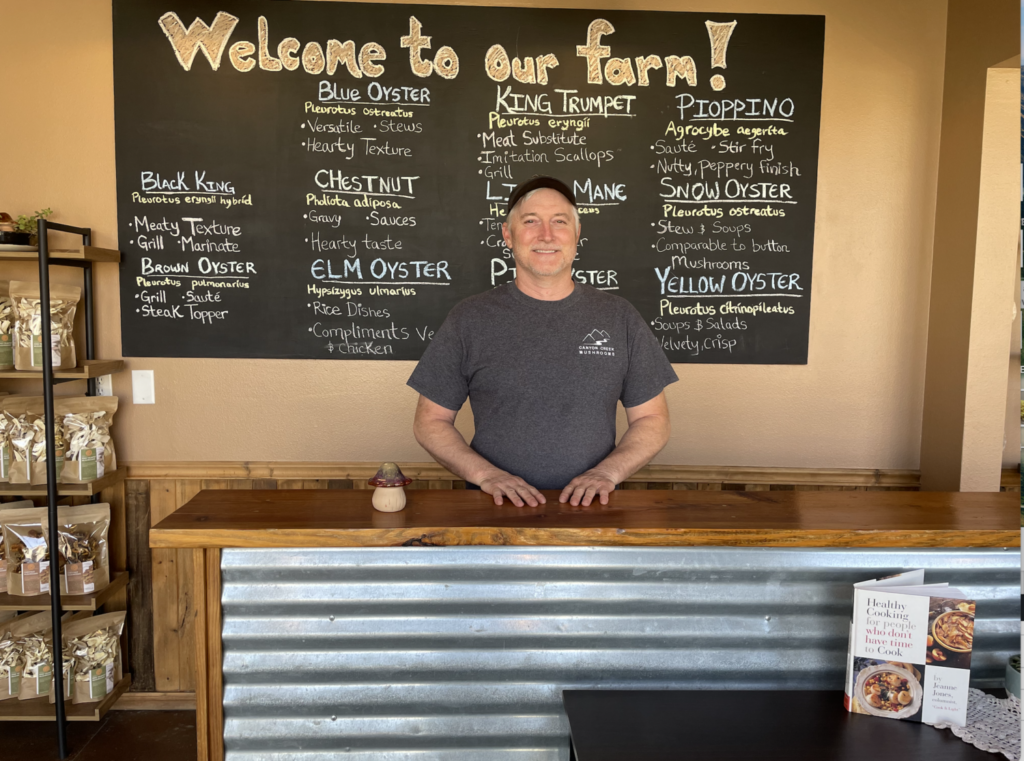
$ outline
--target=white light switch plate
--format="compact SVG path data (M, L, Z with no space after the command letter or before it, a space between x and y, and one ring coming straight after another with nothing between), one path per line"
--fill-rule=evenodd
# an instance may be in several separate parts
M155 404L155 394L154 371L150 370L132 370L133 400L134 404Z
M96 388L98 396L113 396L112 380L112 376L108 374L108 375L101 376L97 379Z

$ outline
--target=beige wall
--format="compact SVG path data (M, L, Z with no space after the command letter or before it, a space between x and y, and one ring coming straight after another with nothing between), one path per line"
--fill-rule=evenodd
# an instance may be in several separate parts
M947 4L930 0L775 0L771 2L729 1L729 11L827 15L817 221L809 363L805 366L677 365L682 381L667 390L675 430L658 463L809 467L917 468L919 463L932 242L942 104ZM117 430L120 454L127 460L428 460L409 434L416 395L404 385L413 362L162 359L128 359L129 369L155 369L157 405L132 406L128 373L114 379L122 404ZM94 227L96 245L116 247L110 0L3 0L0 30L0 67L5 85L20 95L21 113L0 119L0 208L15 214L50 205L58 221ZM117 267L99 266L98 348L102 357L120 356ZM705 11L719 2L562 2L570 7ZM54 97L38 106L29 89L32 82L46 83Z
M993 208L1019 202L1017 179L1010 188L1008 172L1019 165L1019 150L1015 142L1003 159L990 147L1018 116L1015 106L1011 115L1006 95L989 83L1019 76L1018 70L989 70L1020 54L1018 5L1012 0L992 0L983 16L977 13L977 5L966 0L955 0L949 4L944 95L937 198L920 467L922 488L933 490L993 489L992 479L982 476L999 437L988 421L992 400L994 362L1003 366L1010 353L1011 306L1005 303L1011 283L1018 212L1002 221ZM993 23L993 14L1008 19L1006 24ZM1002 102L985 104L988 93ZM1003 302L1001 319L993 311ZM992 341L1004 348L996 353Z
M987 76L973 298L966 400L964 440L960 487L964 491L998 491L1004 447L1002 441L1006 426L1006 400L998 394L1007 387L998 370L1004 367L1016 341L1011 341L1019 294L1014 292L1019 273L1016 253L1019 228L1013 215L1019 210L1020 167L1004 159L1006 155L1019 147L1019 117L1016 112L1020 86L1020 62L1018 56L990 69Z
M1015 271L1014 286L1014 317L1011 329L1011 351L1008 364L1003 452L1001 465L1005 469L1019 467L1022 440L1019 416L1019 403L1021 387L1021 342L1022 318L1019 299L1021 291L1020 270ZM1021 261L1020 249L1018 248L1017 261ZM1020 238L1018 238L1018 247L1020 246Z

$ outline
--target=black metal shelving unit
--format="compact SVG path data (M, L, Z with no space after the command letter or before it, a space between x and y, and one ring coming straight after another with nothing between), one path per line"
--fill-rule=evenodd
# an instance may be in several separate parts
M59 758L65 759L68 754L66 729L68 720L64 696L64 680L62 642L62 609L60 585L60 565L54 557L54 551L58 546L58 509L59 487L56 474L55 422L53 388L56 383L85 379L88 385L87 395L94 396L97 392L97 380L88 362L95 360L93 265L97 259L88 255L92 242L91 229L50 222L40 218L38 225L38 257L41 310L41 332L44 337L51 336L50 293L49 269L51 265L83 267L83 299L82 308L85 331L85 371L81 373L58 373L54 370L48 341L44 341L42 356L42 375L46 440L47 474L46 491L49 526L47 540L51 549L50 576L50 608L52 620L53 654L53 684ZM83 244L81 256L67 256L51 257L48 235L52 230L81 236ZM0 251L0 258L28 259L32 254L7 257ZM92 502L99 502L99 491L94 489L90 496ZM114 372L122 368L119 362L107 369ZM39 377L32 373L25 373L24 377Z
M47 469L48 541L50 549L50 586L53 652L53 679L59 759L67 758L66 714L64 696L63 644L61 620L62 616L59 565L53 554L58 546L59 528L58 524L54 409L53 394L54 377L50 347L51 325L49 283L49 256L48 233L50 229L81 235L84 247L91 245L91 229L58 224L49 224L42 218L38 224L41 331L43 338L43 390L46 438ZM86 335L86 359L94 359L92 268L91 263L84 270L84 286L85 302L83 306ZM95 395L96 385L95 379L88 379L88 395Z

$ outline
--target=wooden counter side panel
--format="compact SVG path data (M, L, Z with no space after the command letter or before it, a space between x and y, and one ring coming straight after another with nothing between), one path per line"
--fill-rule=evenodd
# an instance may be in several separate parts
M152 552L153 640L155 685L157 691L177 691L181 690L180 665L182 659L180 623L178 607L179 585L178 552L174 549L154 548ZM174 481L152 481L150 489L150 509L153 526L179 509Z
M241 529L209 529L199 535L191 531L170 529L154 530L150 537L154 547L180 548L195 547L264 547L268 548L311 547L481 546L671 546L816 547L1020 547L1020 533L1013 531L874 531L802 530L787 531L758 529L734 530L681 529L677 530L643 529L558 529L438 528L433 529L293 530L269 530L258 532Z
M188 550L191 562L192 597L194 606L194 612L192 620L194 634L192 640L194 649L192 654L195 674L203 675L208 673L208 647L207 638L208 630L207 611L206 550L202 549ZM205 679L196 679L196 706L197 761L210 761L209 724L209 698Z
M154 601L154 593L152 581L152 555L148 540L152 522L150 512L150 481L126 481L127 565L130 575L128 597L129 671L133 676L132 687L143 692L156 691L153 641L153 603L167 604L167 600Z
M195 667L194 659L191 655L195 649L195 631L196 605L192 580L193 570L192 550L179 548L177 565L178 575L177 630L180 642L179 651L179 691L196 691ZM176 490L176 509L189 502L203 489L200 481L180 480L175 482Z
M223 761L225 755L224 738L222 637L221 582L220 549L209 549L205 551L206 622L206 644L207 648L206 665L207 717L207 731L209 739L209 761Z

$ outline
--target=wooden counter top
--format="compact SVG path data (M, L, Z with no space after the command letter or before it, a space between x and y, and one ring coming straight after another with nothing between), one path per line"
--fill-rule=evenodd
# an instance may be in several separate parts
M151 548L522 545L854 547L1020 547L1019 496L1013 493L879 492L723 492L622 490L614 493L607 506L575 507L557 502L558 492L544 492L549 502L537 508L494 505L491 496L475 490L409 490L407 507L399 513L380 513L371 508L371 490L206 490L150 530Z

